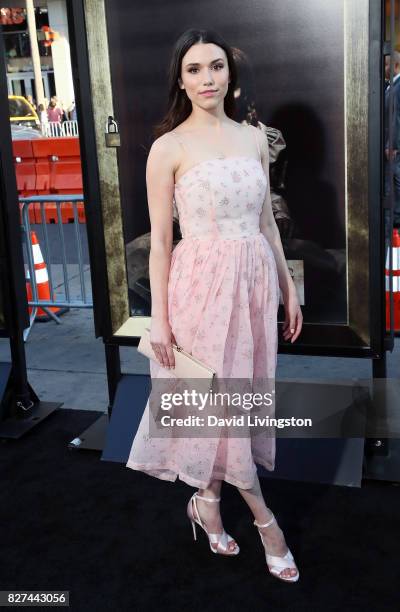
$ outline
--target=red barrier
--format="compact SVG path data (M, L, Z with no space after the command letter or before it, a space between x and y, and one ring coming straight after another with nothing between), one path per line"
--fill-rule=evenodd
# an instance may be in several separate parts
M25 141L13 141L13 149L17 187L18 190L22 196L36 195L36 176L34 155L32 147L31 141Z
M79 141L78 137L60 137L14 141L15 158L19 158L23 161L15 163L17 178L18 191L21 196L53 194L75 194L83 192L83 188ZM56 205L47 201L43 206L46 223L58 223L57 210ZM72 202L66 202L61 205L61 218L63 223L69 223L74 222L73 206ZM30 223L41 223L41 209L39 204L30 205ZM84 203L77 204L78 222L86 223Z
M17 140L13 142L13 149L14 163L17 187L19 195L26 197L28 196L37 194L36 187L36 173L35 162L31 142L30 140ZM29 219L31 223L35 223L35 211L33 207L30 207L29 214ZM20 216L21 214L21 205L20 207ZM20 218L22 224L22 215Z
M394 331L396 332L400 331L400 235L398 229L393 229L392 262L392 276L393 290L394 312ZM385 271L386 281L386 330L389 331L390 313L390 294L389 289L390 287L389 252L388 250L386 261Z

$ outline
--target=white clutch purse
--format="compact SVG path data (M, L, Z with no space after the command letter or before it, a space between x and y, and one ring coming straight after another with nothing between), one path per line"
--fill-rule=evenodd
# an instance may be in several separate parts
M175 364L175 368L165 368L166 371L173 374L176 378L185 379L205 379L209 384L211 389L216 372L213 369L178 346L172 343L172 349L174 354ZM137 349L143 355L161 365L156 356L150 343L150 329L145 328L141 336Z

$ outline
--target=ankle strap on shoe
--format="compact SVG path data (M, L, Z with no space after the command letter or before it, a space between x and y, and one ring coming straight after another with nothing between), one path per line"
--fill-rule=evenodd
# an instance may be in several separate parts
M275 521L275 517L272 513L272 518L266 523L262 525L257 523L256 519L254 522L254 526L255 525L260 528L268 527L270 525Z
M218 502L222 499L220 497L218 498L210 498L202 496L201 496L197 493L195 493L195 496L199 499L200 499L211 502Z

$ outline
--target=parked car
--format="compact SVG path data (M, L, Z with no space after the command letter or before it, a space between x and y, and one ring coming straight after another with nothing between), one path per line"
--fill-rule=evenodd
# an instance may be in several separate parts
M12 140L30 140L39 138L43 138L41 130L37 127L33 127L22 125L15 124L11 124L11 132Z
M32 105L22 96L8 95L9 107L10 124L22 125L32 127L40 127L40 121L38 115Z

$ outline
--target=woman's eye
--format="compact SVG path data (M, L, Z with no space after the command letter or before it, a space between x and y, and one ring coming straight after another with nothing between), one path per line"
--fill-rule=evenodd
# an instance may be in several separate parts
M217 64L213 67L220 69L224 68L224 65L222 64ZM198 69L193 67L189 69L189 73L193 73L193 71L198 70Z

